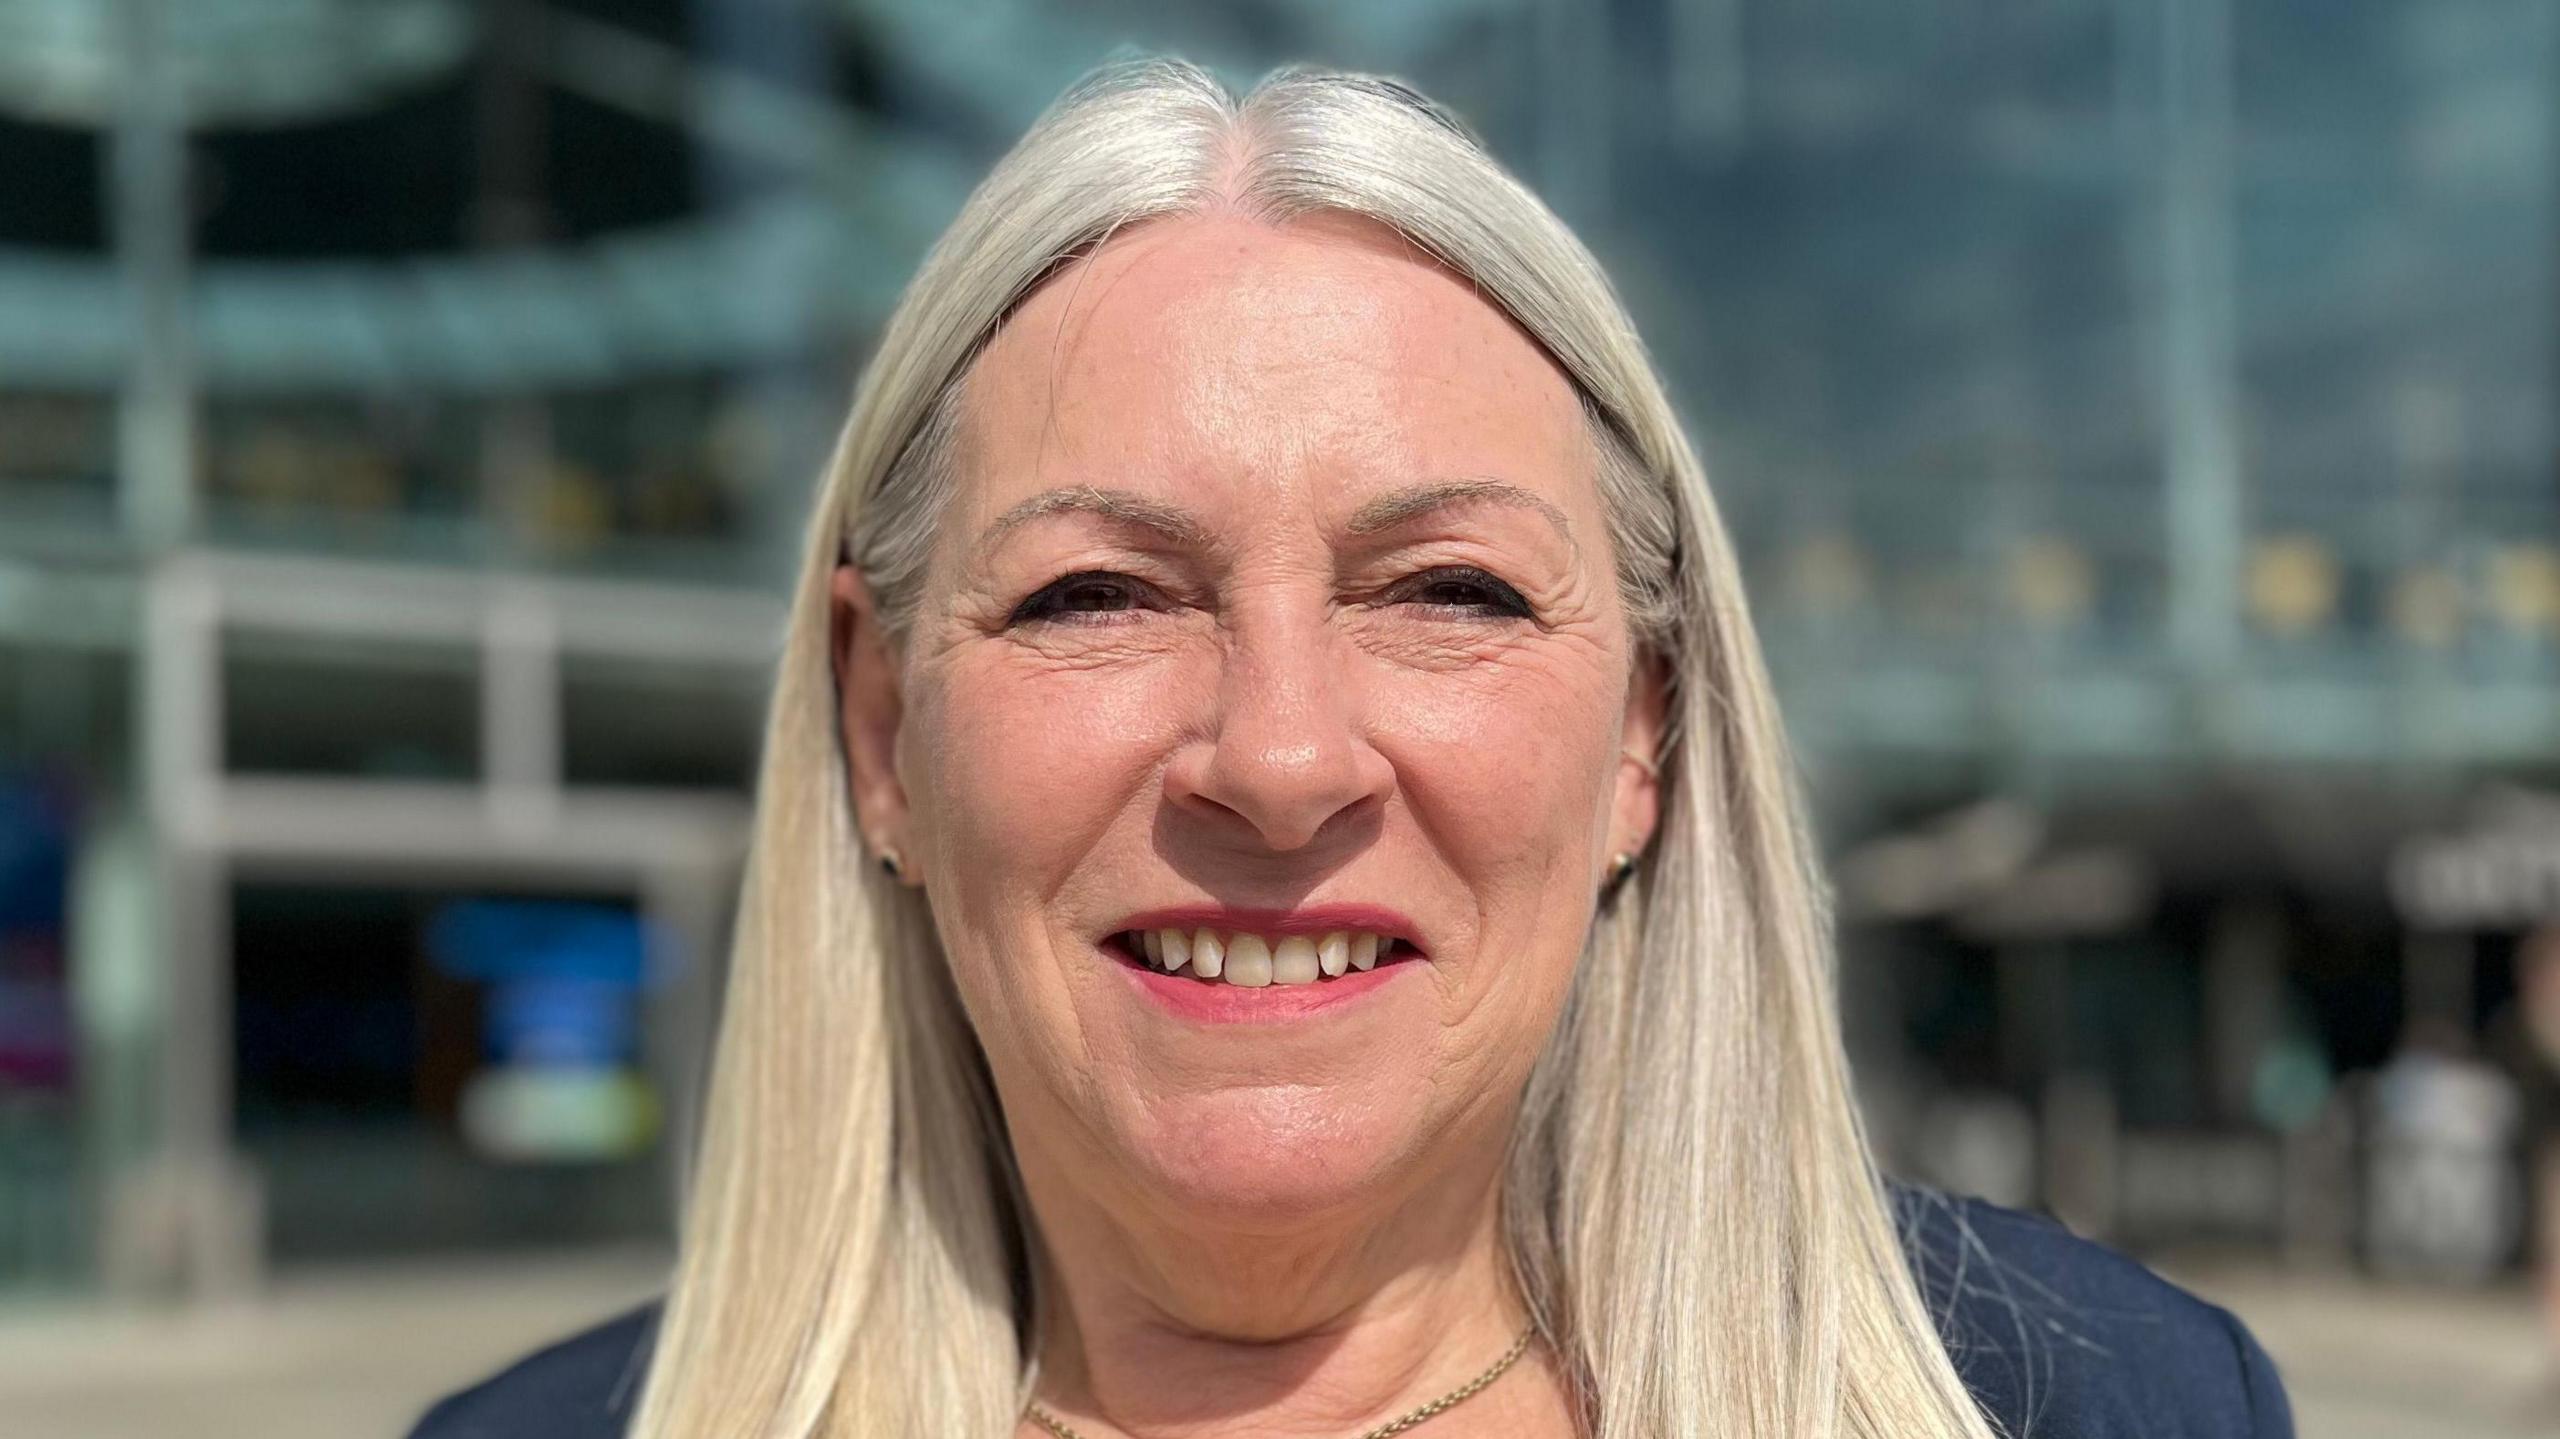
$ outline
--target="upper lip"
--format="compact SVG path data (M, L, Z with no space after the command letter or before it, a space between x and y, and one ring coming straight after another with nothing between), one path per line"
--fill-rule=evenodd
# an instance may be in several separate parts
M1336 931L1366 931L1401 940L1421 954L1429 954L1417 924L1410 917L1389 906L1363 902L1334 902L1287 909L1238 907L1211 903L1192 903L1155 908L1131 914L1116 923L1110 932L1156 929L1239 931L1272 936L1315 935Z

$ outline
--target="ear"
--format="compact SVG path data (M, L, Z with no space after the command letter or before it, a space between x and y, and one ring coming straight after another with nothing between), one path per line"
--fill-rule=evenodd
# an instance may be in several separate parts
M857 827L875 856L890 848L905 855L905 882L918 883L914 850L909 840L909 808L895 765L896 744L903 711L898 668L868 586L853 565L840 559L830 579L829 650L838 701L837 714L848 765L850 794Z
M1651 840L1659 820L1661 801L1660 771L1665 761L1663 747L1668 731L1670 688L1667 664L1649 652L1639 655L1629 687L1623 720L1609 852L1641 855ZM1640 765L1630 754L1649 763Z

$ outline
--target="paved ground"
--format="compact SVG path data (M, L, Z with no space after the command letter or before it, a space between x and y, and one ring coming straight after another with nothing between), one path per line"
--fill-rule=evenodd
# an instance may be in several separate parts
M658 1290L664 1265L656 1255L625 1252L536 1260L368 1268L363 1272L299 1276L278 1282L263 1299L191 1313L132 1313L91 1306L0 1310L0 1437L33 1439L397 1439L431 1400L537 1344L595 1321Z
M0 1434L19 1439L396 1439L429 1400L545 1339L563 1334L655 1291L663 1268L657 1254L625 1252L485 1263L374 1267L358 1273L300 1275L279 1283L261 1300L189 1314L133 1313L90 1305L0 1308ZM2520 1289L2487 1293L2380 1287L2348 1277L2190 1264L2169 1266L2180 1280L2243 1314L2279 1361L2293 1390L2306 1439L2560 1439L2560 1368L2545 1354L2529 1302Z
M2277 1360L2295 1402L2299 1432L2312 1439L2560 1439L2560 1361L2547 1346L2531 1300L2522 1285L2490 1292L2379 1285L2350 1276L2193 1267L2166 1265L2179 1281L2241 1315Z

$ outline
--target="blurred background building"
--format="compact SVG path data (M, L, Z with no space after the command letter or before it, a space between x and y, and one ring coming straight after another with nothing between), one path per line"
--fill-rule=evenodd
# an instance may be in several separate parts
M1461 112L1601 252L1670 376L1729 512L1837 869L1854 1049L1894 1165L2158 1253L2208 1244L2308 1271L2515 1286L2534 1212L2527 1162L2549 1077L2520 977L2560 893L2560 9L2538 0L1827 0L1224 0L1174 11L1129 0L0 0L0 1293L230 1294L307 1264L664 1241L712 1015L766 681L804 506L870 337L965 190L1072 77L1131 45L1199 58L1240 83L1295 58L1402 73Z

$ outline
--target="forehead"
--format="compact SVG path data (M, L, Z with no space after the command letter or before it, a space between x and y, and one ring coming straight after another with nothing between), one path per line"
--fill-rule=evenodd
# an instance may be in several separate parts
M967 385L962 421L967 531L1027 496L1064 485L1097 484L1155 494L1208 513L1280 514L1307 503L1348 510L1369 493L1422 480L1493 479L1541 492L1578 521L1597 518L1589 438L1573 388L1548 354L1470 285L1383 226L1330 215L1276 225L1240 216L1212 215L1151 222L1124 233L1051 278L1016 309L980 357Z

